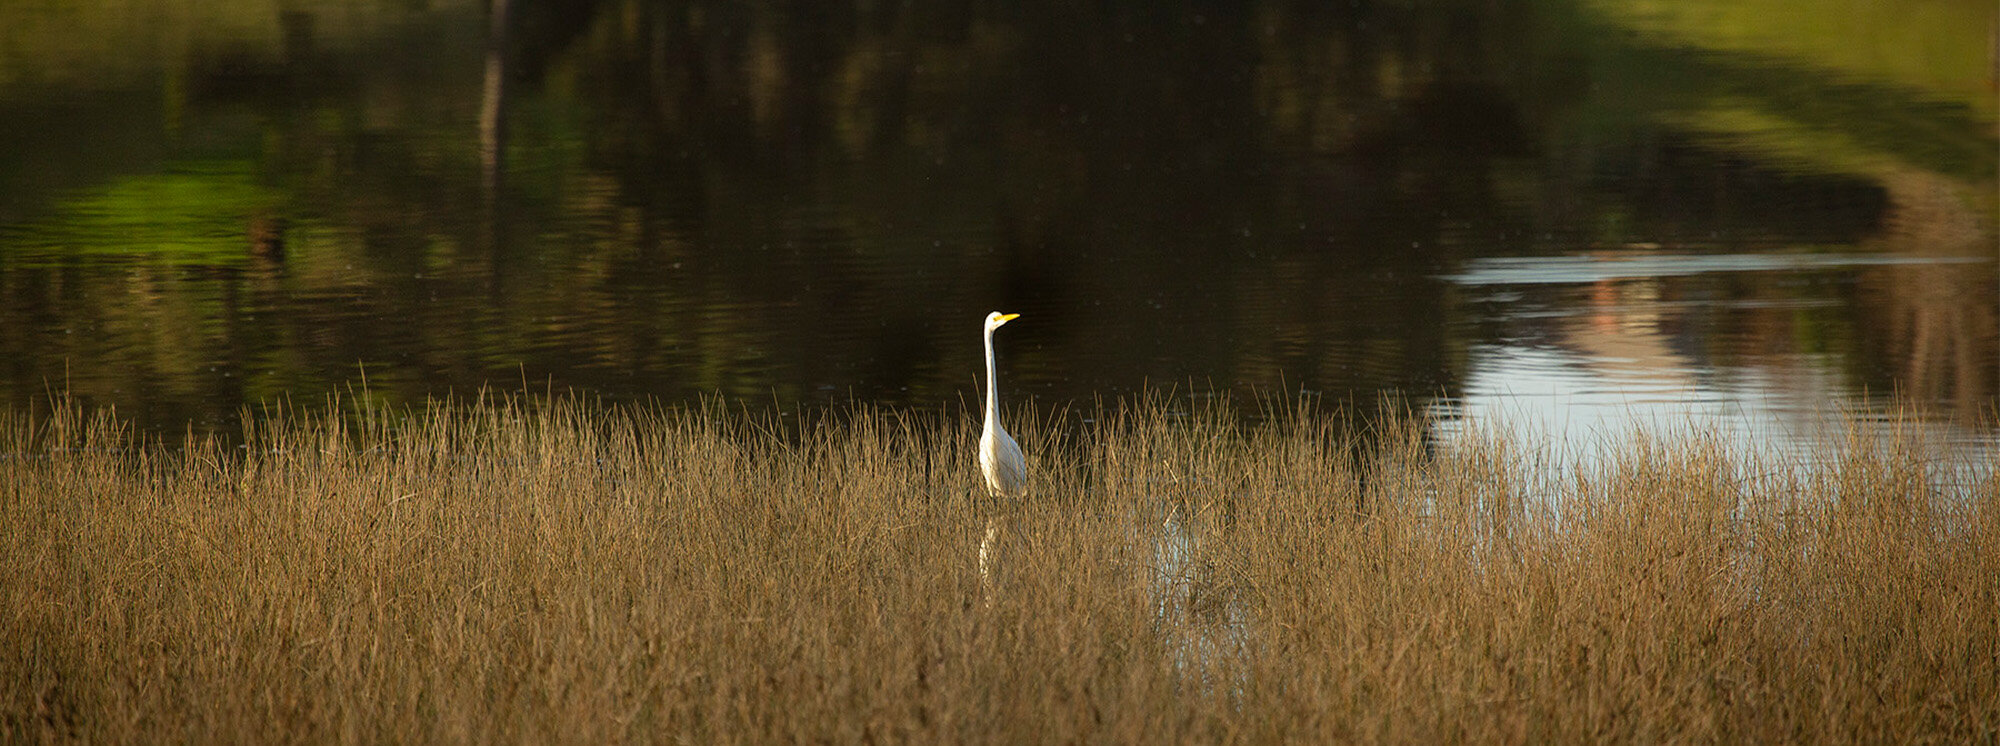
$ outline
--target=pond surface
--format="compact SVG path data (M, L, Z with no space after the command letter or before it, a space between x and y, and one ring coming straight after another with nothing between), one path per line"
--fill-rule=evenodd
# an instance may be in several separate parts
M63 388L162 430L230 428L241 407L282 398L313 404L337 388L396 403L493 386L681 403L710 393L789 408L861 400L922 407L976 402L980 319L994 308L1024 314L1000 333L1002 392L1011 401L1090 403L1150 388L1300 394L1361 402L1394 391L1446 415L1514 409L1582 428L1617 428L1639 415L1773 420L1898 392L1932 417L1984 439L2000 376L1995 218L1994 10L1990 2L1849 3L1838 21L1805 0L1667 3L1620 1L901 4L589 2L503 5L496 22L485 1L10 4L0 13L0 388L20 410Z

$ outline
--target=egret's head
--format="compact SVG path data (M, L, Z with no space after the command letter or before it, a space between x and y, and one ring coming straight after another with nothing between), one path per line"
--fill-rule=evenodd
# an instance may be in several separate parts
M996 329L1012 319L1017 318L1020 314L1004 314L997 311L991 313L986 317L985 324L985 330L990 331Z

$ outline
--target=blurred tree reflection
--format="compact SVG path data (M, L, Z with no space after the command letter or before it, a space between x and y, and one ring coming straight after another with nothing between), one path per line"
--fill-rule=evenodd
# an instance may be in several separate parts
M1951 403L1953 411L1966 418L1991 417L2000 376L2000 355L1995 346L2000 334L1999 282L1990 262L1995 259L1992 227L1970 210L1958 185L1929 172L1911 171L1893 175L1884 181L1890 205L1878 236L1869 241L1870 247L1901 256L1978 259L1979 263L1889 266L1863 274L1864 322L1887 326L1856 361L1877 363L1878 369L1864 372L1872 386L1897 389L1921 400Z

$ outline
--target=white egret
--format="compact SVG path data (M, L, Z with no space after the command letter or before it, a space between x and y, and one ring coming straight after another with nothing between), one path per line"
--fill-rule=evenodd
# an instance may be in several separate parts
M984 339L986 358L986 395L984 425L979 444L979 461L989 496L998 499L1016 498L1024 494L1026 483L1026 464L1019 446L1000 424L995 354L993 344L994 331L1020 314L1003 314L997 311L989 314L984 321ZM991 604L992 592L991 567L993 548L998 537L999 525L989 516L978 556L980 576L987 603Z
M996 358L993 345L994 331L1020 314L1003 314L997 311L989 314L984 321L984 339L986 359L986 395L984 425L979 444L979 463L985 479L989 495L998 498L1017 498L1025 487L1026 469L1023 455L1017 443L1000 424L996 371Z

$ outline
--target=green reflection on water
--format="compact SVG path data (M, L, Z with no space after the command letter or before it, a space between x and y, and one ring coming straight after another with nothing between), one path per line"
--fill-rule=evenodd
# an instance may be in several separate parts
M1638 32L1634 48L1644 64L1677 71L1672 79L1647 86L1660 98L1652 106L1656 121L1702 134L1708 141L1788 168L1879 177L1920 168L1966 181L1964 196L1990 209L1995 168L1996 66L1996 5L1982 0L1846 3L1833 7L1809 0L1775 0L1662 2L1658 0L1590 0L1587 5L1615 26Z
M1870 2L1830 4L1816 0L1589 0L1588 5L1618 23L1645 32L1651 42L1672 46L1689 46L1780 59L1822 70L1834 77L1870 81L1964 106L1990 123L1994 118L1992 30L1997 6L1984 0L1932 0L1917 2Z
M60 202L50 217L7 230L7 242L23 254L26 266L76 255L107 255L174 264L226 266L243 264L249 260L259 217L271 214L281 202L282 194L257 183L257 163L249 160L174 162L161 172L119 177L104 189Z

